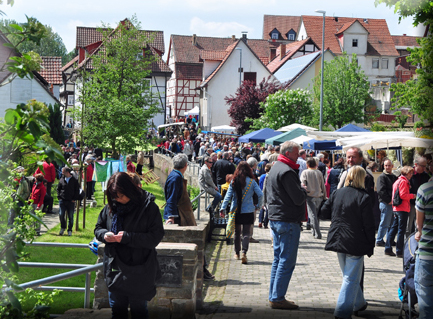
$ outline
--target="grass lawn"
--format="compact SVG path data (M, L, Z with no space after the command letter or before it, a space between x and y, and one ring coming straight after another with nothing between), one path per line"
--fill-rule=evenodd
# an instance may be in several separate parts
M34 240L38 242L82 243L87 244L94 239L93 231L99 214L103 207L103 196L100 183L96 183L96 187L95 198L98 203L98 207L94 208L86 207L86 228L83 230L83 210L81 206L79 213L79 230L75 231L76 214L74 216L73 236L59 236L60 224L51 229L45 234ZM88 248L57 248L37 247L27 246L27 252L31 253L29 257L19 261L86 264L96 264L97 257ZM54 300L50 313L55 314L62 314L67 310L75 308L82 308L84 304L84 292L80 293L76 292L61 292ZM22 283L66 272L71 270L65 269L25 268L20 268L18 275L18 282ZM155 195L156 199L155 202L160 207L165 203L163 191L157 181L153 184L149 185L143 185L143 188ZM79 287L84 287L85 283L85 275L75 277L54 283L50 286ZM52 195L55 196L54 200L55 204L59 204L56 197L56 185L53 185ZM34 306L29 304L23 304L24 312L29 310ZM95 278L95 273L92 273L91 283L93 285ZM91 296L91 303L93 300L93 293Z

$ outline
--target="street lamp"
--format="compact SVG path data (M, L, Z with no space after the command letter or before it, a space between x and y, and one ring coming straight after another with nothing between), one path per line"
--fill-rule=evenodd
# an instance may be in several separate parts
M322 37L322 48L321 69L321 84L320 105L320 116L319 131L322 131L323 121L323 95L324 75L324 57L325 37L325 19L326 11L322 10L315 10L316 13L320 13L323 14L323 18Z

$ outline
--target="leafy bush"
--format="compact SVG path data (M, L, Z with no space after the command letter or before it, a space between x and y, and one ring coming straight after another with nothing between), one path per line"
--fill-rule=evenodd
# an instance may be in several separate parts
M384 125L377 123L373 123L371 126L371 131L382 132L387 130L385 125Z
M188 185L187 188L189 196L191 201L200 194L200 189L196 187L190 186L192 185ZM198 207L198 201L194 201L196 202L192 203L193 211L195 211Z

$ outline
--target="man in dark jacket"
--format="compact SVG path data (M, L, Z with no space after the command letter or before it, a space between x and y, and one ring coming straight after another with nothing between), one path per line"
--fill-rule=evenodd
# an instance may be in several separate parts
M79 198L79 186L78 182L71 174L71 169L68 167L64 167L62 170L62 176L57 187L57 192L59 203L59 217L61 225L61 229L59 233L61 237L66 229L66 212L68 215L68 235L71 236L72 232L74 218L74 201Z
M388 232L392 223L393 216L392 203L392 187L397 178L392 172L393 165L390 160L384 160L384 170L382 174L378 177L377 182L377 190L379 201L379 206L381 213L381 218L380 223L377 234L376 241L376 246L385 246L384 237ZM388 240L388 234L387 237Z
M223 154L223 158L215 162L212 169L213 176L216 181L218 188L219 191L221 191L221 185L225 184L226 182L226 176L229 174L233 174L235 170L235 166L228 160L229 156L229 152L224 152Z
M270 283L269 300L271 308L276 309L296 309L299 307L294 303L285 299L285 295L296 263L301 227L301 223L305 218L306 207L305 205L307 196L306 191L301 185L298 173L299 166L296 162L298 155L299 148L298 144L290 141L285 141L280 148L280 154L277 161L273 166L267 178L266 190L269 215L269 223L273 236L274 260L272 266Z

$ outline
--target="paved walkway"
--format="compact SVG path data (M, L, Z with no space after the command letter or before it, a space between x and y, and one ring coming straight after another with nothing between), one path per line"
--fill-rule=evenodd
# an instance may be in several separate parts
M198 319L244 318L334 318L333 313L342 280L336 253L324 251L324 247L330 222L321 222L323 239L319 240L313 238L310 232L305 230L301 233L301 237L296 267L290 283L286 298L298 304L300 308L296 311L271 309L268 304L268 294L271 266L273 258L273 253L269 229L263 229L255 228L253 236L261 242L250 244L248 255L248 265L242 265L240 261L234 259L233 245L228 246L222 242L212 242L207 251L210 258L210 271L216 275L215 282L205 282L205 307L197 315ZM397 318L399 313L398 284L403 275L402 270L402 259L385 256L383 248L375 248L375 254L370 258L365 257L365 296L369 304L368 309L359 315L363 318Z
M273 259L273 250L271 246L270 229L261 229L256 226L254 230L254 236L260 243L251 243L248 255L248 265L242 265L240 260L234 260L234 246L220 241L213 241L207 245L206 254L210 263L209 269L216 277L215 281L205 282L204 287L204 308L198 311L196 315L196 319L251 318L301 318L309 319L334 318L333 313L340 288L342 279L336 253L324 250L330 222L321 222L322 236L321 240L314 239L310 232L305 230L301 234L297 263L289 287L286 298L295 302L300 306L299 311L270 309L268 302L268 294L271 266ZM370 258L365 257L365 296L369 304L368 309L355 318L381 318L385 319L398 318L400 303L398 296L398 283L403 276L401 259L384 255L384 248L375 248L375 254ZM86 309L73 309L61 317L67 319L89 318L96 319L110 318L110 310L106 309L102 311ZM201 222L208 220L207 212L202 212ZM201 206L205 204L203 198Z

